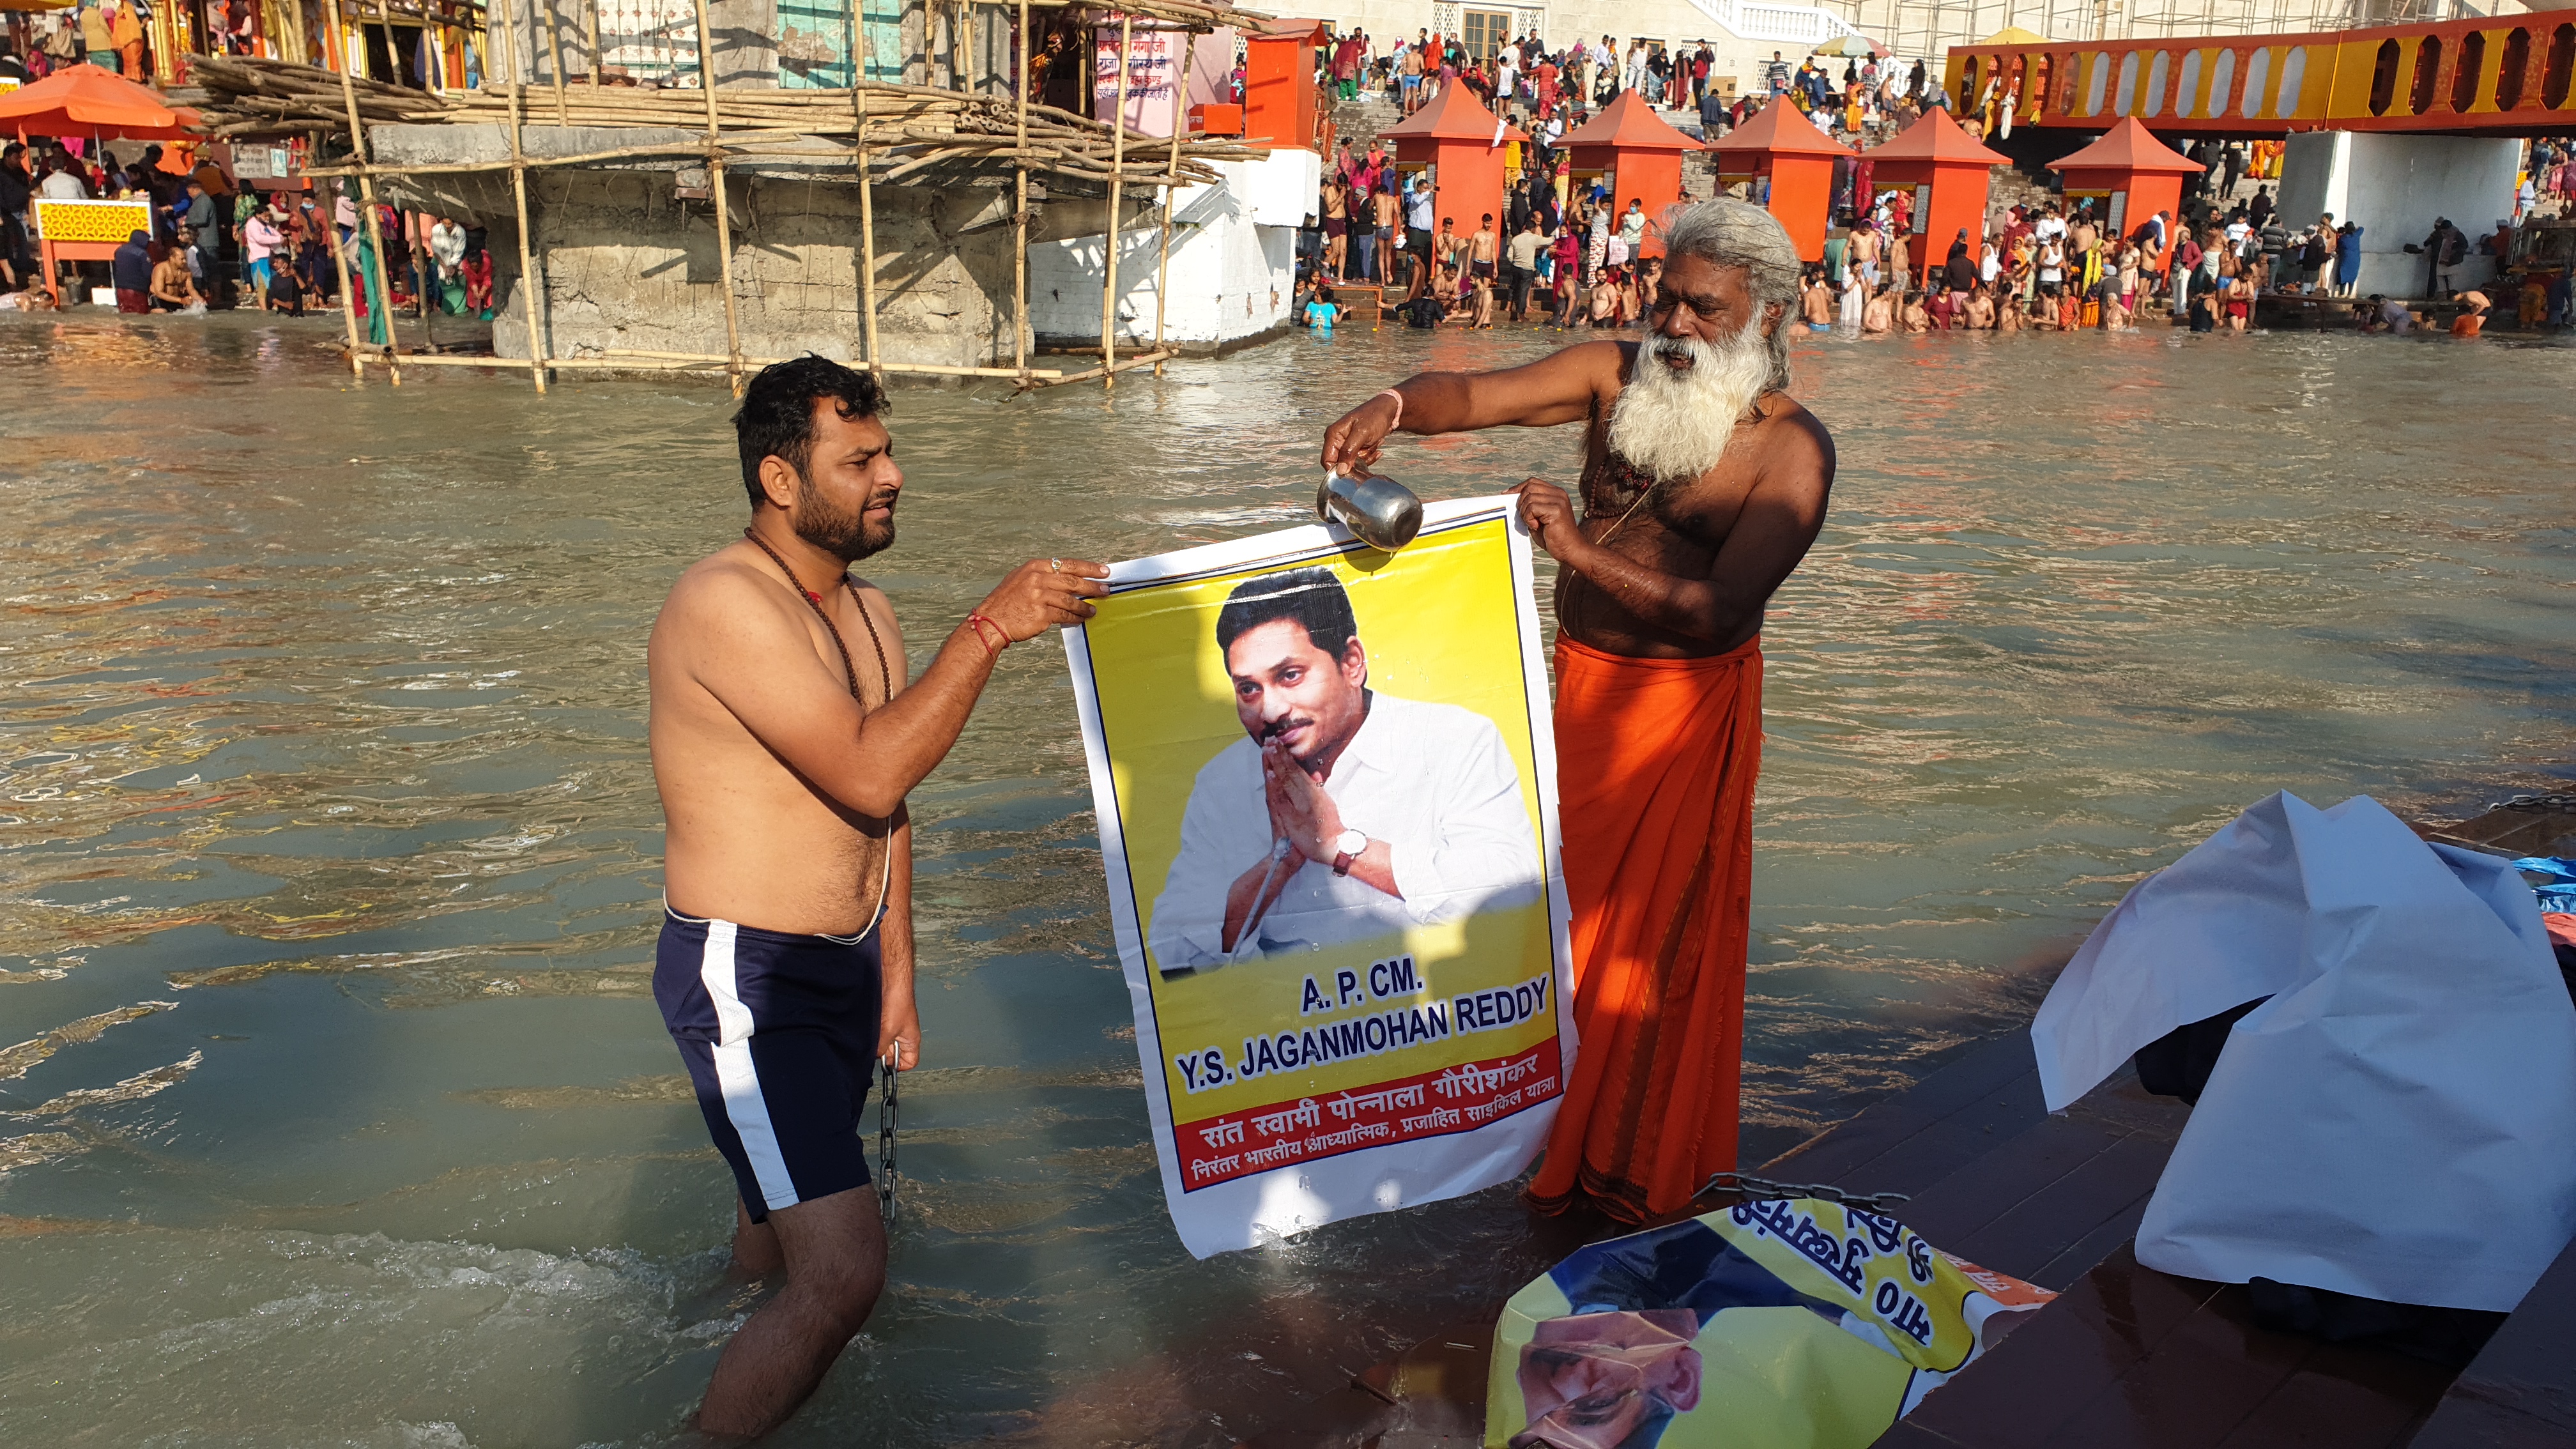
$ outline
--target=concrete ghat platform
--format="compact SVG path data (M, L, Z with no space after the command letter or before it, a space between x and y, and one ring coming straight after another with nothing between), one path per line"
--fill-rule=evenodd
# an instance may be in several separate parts
M528 171L528 205L548 357L602 358L624 351L724 355L728 282L745 356L790 356L809 351L847 361L863 356L861 187L845 159L774 159L729 164L726 182L734 271L723 277L712 201L680 192L705 186L703 157L678 155L602 160ZM1161 199L1149 188L1132 190L1121 207L1116 316L1122 354L1149 344L1160 306L1163 335L1174 350L1205 355L1284 333L1293 296L1293 232L1317 188L1320 162L1311 152L1282 150L1263 160L1217 163L1220 181L1179 191L1167 299L1157 297ZM885 361L955 367L1007 365L1013 353L1015 267L1012 176L1003 170L932 170L873 187L877 333ZM1038 344L1099 344L1109 216L1105 196L1033 180L1029 283L1030 319ZM510 172L496 169L386 177L379 186L401 203L484 227L496 270L495 353L516 359L531 355ZM507 165L509 137L499 124L373 126L369 133L382 166ZM522 154L536 159L587 156L626 147L697 142L693 129L522 126Z
M2179 1101L2147 1095L2127 1071L2055 1118L2044 1113L2028 1037L2019 1030L1977 1045L1916 1085L1759 1169L1767 1177L1913 1194L1895 1213L1946 1251L2059 1291L2063 1295L1878 1440L1879 1449L2266 1449L2295 1446L2535 1449L2576 1443L2576 1246L2569 1250L2464 1374L2389 1352L2266 1330L2255 1323L2245 1288L2165 1275L2137 1264L2128 1245L2189 1110ZM1347 1388L1297 1406L1245 1441L1246 1449L1457 1449L1481 1443L1491 1316L1460 1322L1357 1376ZM1734 1200L1712 1196L1701 1212Z

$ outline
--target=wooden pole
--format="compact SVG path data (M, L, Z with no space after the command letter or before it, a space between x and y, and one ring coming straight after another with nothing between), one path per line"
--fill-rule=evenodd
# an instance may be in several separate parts
M585 44L588 60L588 77L590 86L595 90L602 84L602 59L599 40L599 0L585 0L584 9L585 31Z
M561 40L561 21L559 0L545 0L552 87L556 104L559 126L569 127L569 120Z
M854 98L859 108L857 164L861 184L862 236L861 302L863 343L866 362L872 371L882 371L877 324L876 282L877 268L873 234L873 181L867 150L868 120L866 92L854 90Z
M1027 149L1030 90L1031 20L1029 0L1020 0L1017 42L1018 73L1015 148L1020 158L1016 163L1014 224L1015 294L1014 310L1015 364L1025 379L1029 349L1034 341L1029 319L1028 258L1029 209Z
M721 124L716 93L717 84L706 0L693 0L699 49L700 78L707 112L707 158L714 208L725 313L729 378L735 395L740 396L744 387L738 316L732 285L732 256L729 211L723 159L719 149Z
M514 18L512 0L499 0L502 13L507 85L507 132L521 267L522 300L529 336L530 372L536 390L541 396L547 391L548 369L542 364L546 354L546 341L540 317L538 295L542 282L534 262L530 214L527 200L525 163L520 122L523 93L517 73Z
M337 235L336 214L337 193L334 187L332 213L326 220L340 291L340 301L346 327L353 377L363 378L363 344L358 329L345 244Z
M1119 61L1111 126L1113 134L1113 158L1108 190L1108 212L1104 238L1104 287L1102 304L1103 390L1115 389L1115 339L1118 262L1125 134L1124 112L1132 47L1132 14L1121 14Z
M337 235L336 214L337 191L335 186L331 211L325 220L338 279L353 378L364 380L363 342L359 333L355 311L356 299L351 284L345 244ZM345 32L335 27L327 39L330 43L325 57L337 52L344 71L348 62ZM48 286L53 285L52 266L46 267ZM353 82L348 89L354 91Z
M862 345L864 359L871 372L883 373L876 331L875 281L876 269L873 243L872 177L867 149L869 119L867 94L862 87L862 17L860 0L849 0L848 11L852 105L858 116L854 159L861 186L862 218L860 296Z
M375 292L370 304L382 318L387 336L387 354L390 359L399 357L395 320L391 311L388 267L375 200L363 119L357 106L350 68L355 59L345 54L339 75L350 126L362 197L363 223L371 240L378 263ZM327 21L336 36L346 37L337 0L326 0ZM402 380L399 361L388 361L389 378L397 388Z
M1170 145L1164 187L1156 287L1156 309L1153 350L1163 352L1169 263L1181 141L1187 124L1187 89L1191 67L1195 58L1195 32L1177 31L1185 50L1175 84ZM1155 363L1155 376L1163 376L1163 363Z
M669 372L697 376L726 376L727 357L708 355L608 350L600 357L562 357L545 360L546 370L584 369ZM888 363L881 370L891 373L999 378L1021 378L1021 372L1007 368ZM531 361L490 356L413 356L406 360L412 365L519 369L531 367ZM1031 369L1025 376L1035 385L1050 385L1064 376L1060 370ZM1155 359L1151 353L1120 363L1121 369L1149 364ZM789 359L745 357L746 366L768 366ZM363 364L384 365L385 358L361 354Z

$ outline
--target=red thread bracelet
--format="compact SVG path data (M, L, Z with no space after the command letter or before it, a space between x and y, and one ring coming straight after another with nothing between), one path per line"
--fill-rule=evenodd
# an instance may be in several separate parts
M975 636L988 650L988 658L995 658L1010 641L1006 630L979 611L970 611L965 622L974 632ZM986 637L983 631L988 626L1002 638L1003 643L998 645Z

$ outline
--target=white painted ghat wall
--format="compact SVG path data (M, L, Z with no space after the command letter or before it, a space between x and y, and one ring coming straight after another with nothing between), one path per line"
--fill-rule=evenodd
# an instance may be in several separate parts
M1739 38L1763 43L1813 45L1835 38L1862 33L1834 12L1818 7L1757 3L1752 0L1689 0L1693 7Z
M1183 189L1177 196L1163 335L1166 343L1199 351L1271 333L1289 326L1293 299L1295 229L1315 206L1322 161L1312 151L1280 149L1264 160L1218 163L1219 182ZM1030 246L1030 318L1037 337L1050 342L1098 343L1105 236L1094 233ZM1124 228L1120 234L1117 322L1121 354L1150 347L1155 328L1159 213L1150 211Z

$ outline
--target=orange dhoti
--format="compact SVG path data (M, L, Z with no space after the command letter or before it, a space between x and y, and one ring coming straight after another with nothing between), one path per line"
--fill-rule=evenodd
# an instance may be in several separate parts
M1584 1194L1615 1218L1635 1222L1682 1209L1714 1173L1735 1170L1749 905L1752 800L1759 766L1762 659L1758 639L1713 658L1674 660L1614 656L1560 637L1555 721L1563 870L1570 913L1577 1051L1541 1169L1527 1191L1541 1210L1559 1211Z

